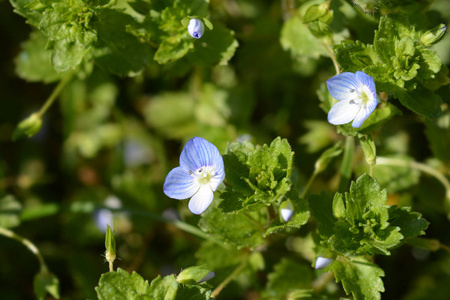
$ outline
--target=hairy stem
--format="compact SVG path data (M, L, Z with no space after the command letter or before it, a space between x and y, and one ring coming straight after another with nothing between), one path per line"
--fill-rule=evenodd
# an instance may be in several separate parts
M223 281L215 288L211 295L211 298L216 298L225 286L232 280L246 267L248 259L248 254L243 260L239 266Z
M382 165L399 166L404 167L408 167L414 169L420 170L421 172L426 173L432 176L438 180L445 187L446 191L446 197L447 201L450 201L450 183L446 177L442 174L433 168L426 165L422 163L394 158L377 157L377 164Z
M38 113L37 113L39 117L42 117L45 113L51 106L60 94L66 84L71 80L72 76L67 76L60 80L60 81L51 94L39 111Z
M47 271L47 267L43 258L38 249L32 242L27 239L20 236L15 233L14 232L2 227L0 227L0 234L5 236L16 240L21 243L31 251L37 258L40 264L41 272L43 272Z

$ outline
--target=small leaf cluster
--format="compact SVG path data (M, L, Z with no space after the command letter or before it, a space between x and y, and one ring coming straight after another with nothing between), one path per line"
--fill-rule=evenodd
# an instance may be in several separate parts
M334 51L341 70L350 72L363 71L374 78L378 92L383 92L394 95L406 107L416 113L430 119L438 117L441 111L440 104L442 100L434 91L449 82L446 76L448 69L442 63L436 52L428 48L433 42L424 42L423 36L430 36L429 32L425 33L411 25L408 16L400 14L390 14L380 18L378 29L375 33L373 44L365 44L359 41L344 41L339 45L335 46ZM442 31L438 38L442 38Z
M222 195L223 199L227 200L222 207L226 212L245 210L256 211L264 206L268 206L281 200L284 195L291 189L291 183L289 177L292 170L293 156L289 143L281 138L276 138L270 145L254 146L250 143L246 141L242 143L231 143L228 147L227 152L224 156L225 169L227 182L231 185Z
M203 0L179 1L152 1L140 0L130 3L132 9L124 10L121 5L110 1L69 0L57 1L46 1L10 0L16 12L26 18L29 24L39 30L39 34L32 32L30 38L24 45L23 51L18 57L18 74L27 80L49 82L59 79L63 73L75 70L79 76L91 72L94 63L101 68L120 76L136 76L149 64L155 62L162 64L173 62L189 54L188 61L184 69L194 64L209 66L217 64L225 64L233 55L238 44L230 30L219 24L214 28L207 18L209 1ZM186 20L195 17L200 18L212 32L205 35L201 41L197 41L188 35ZM52 69L59 73L55 74Z
M165 299L169 300L194 299L202 299L209 300L211 293L209 286L205 283L200 282L210 271L203 267L191 267L182 271L178 276L170 275L164 277L158 276L149 283L141 277L138 273L134 272L131 275L127 272L120 268L116 271L103 274L96 289L98 299Z
M404 208L390 207L386 205L387 199L387 195L386 190L382 190L376 180L368 175L364 174L354 182L352 182L349 193L342 194L337 192L332 201L332 216L328 216L334 221L321 225L328 227L325 229L319 227L319 231L322 237L322 245L326 246L330 251L342 255L372 255L377 254L390 255L390 249L397 247L403 243L405 239L424 234L424 230L428 227L428 222L421 218L420 214L409 212L409 208ZM314 201L314 199L310 199L310 203Z

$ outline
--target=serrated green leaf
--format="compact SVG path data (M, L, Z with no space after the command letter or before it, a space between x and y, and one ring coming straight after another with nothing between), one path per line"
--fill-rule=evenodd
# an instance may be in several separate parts
M246 247L253 249L263 244L264 240L262 234L263 225L265 220L261 220L261 224L258 225L259 221L253 218L257 217L257 215L252 213L230 214L223 214L219 208L211 207L203 214L203 218L199 222L199 227L214 238L222 240L227 244L230 244L239 249Z
M40 300L46 299L47 293L56 299L60 299L59 290L59 281L57 277L46 269L42 269L39 273L35 275L33 283L35 295Z
M171 300L175 300L177 295L178 289L178 284L174 275L169 275L164 277L158 276L152 281L149 287L148 292L148 299L158 299ZM145 299L147 298L142 298Z
M154 287L152 281L152 287L137 273L133 271L132 275L122 269L118 268L116 272L111 272L102 274L98 285L95 289L99 300L106 300L115 299L119 300L134 299L154 299L149 295L158 295L154 293L157 287ZM176 285L175 277L173 277L175 284ZM155 282L159 277L154 280ZM163 297L158 299L164 299Z
M299 228L303 225L306 224L309 218L310 214L307 201L305 199L301 199L296 191L291 191L285 195L291 202L294 214L288 222L280 221L279 218L272 222L266 231L264 235L265 237L271 234L290 229L295 228Z
M274 266L274 271L268 275L268 284L267 282L266 292L269 297L275 297L278 299L285 299L286 295L296 289L309 288L310 286L310 278L311 276L309 267L302 265L291 259L283 258L278 264Z
M193 50L187 55L187 59L194 65L206 66L219 65L226 65L233 56L238 46L238 42L234 37L234 32L226 28L220 24L216 24L212 30L205 32L201 39L195 41Z
M211 298L210 296L212 291L208 288L203 287L198 285L181 285L178 290L176 295L175 300L210 300Z
M365 254L373 255L375 253L390 255L389 249L397 246L402 242L403 236L400 232L400 228L392 225L388 222L389 218L388 206L386 205L387 199L387 195L386 190L382 190L376 180L368 175L364 174L351 184L350 193L346 193L344 199L339 193L334 199L333 205L334 215L339 219L334 225L332 236L322 242L322 244L327 245L332 251L343 254L356 254L360 255Z
M411 212L411 207L400 207L394 206L389 208L389 221L392 226L396 226L400 228L400 233L404 236L404 240L401 242L406 242L406 239L412 238L416 237L420 235L424 235L425 233L424 231L428 228L429 224L428 220L423 219L421 214L416 212Z
M371 66L378 63L379 59L377 54L374 49L372 45L366 45L359 41L355 41L343 40L340 45L336 45L333 49L342 72L349 72L364 71L366 67Z
M401 91L394 92L395 97L398 98L403 105L412 111L430 120L437 118L441 112L441 107L440 105L442 101L441 97L434 93L426 89L421 89L419 88L411 92Z
M51 51L46 48L47 38L38 31L34 31L30 33L29 41L28 40L22 44L22 50L15 59L16 65L16 72L19 77L31 82L41 81L45 83L50 83L61 79L63 73L57 73L53 67L51 61Z
M343 258L334 261L327 269L329 271L334 271L336 282L341 282L347 295L352 294L355 300L362 300L366 299L377 300L382 298L380 292L384 292L384 285L381 278L385 275L383 270L365 258L361 257L354 257L350 259Z
M8 195L0 199L0 227L8 228L17 227L20 223L20 215L22 210L22 206L12 195Z
M38 27L40 22L42 18L42 14L47 7L42 1L36 0L10 0L11 5L14 7L14 12L22 16L27 19L27 23L35 27Z

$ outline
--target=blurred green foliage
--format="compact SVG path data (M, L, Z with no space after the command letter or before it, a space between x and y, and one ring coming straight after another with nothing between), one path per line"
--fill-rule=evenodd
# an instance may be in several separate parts
M450 65L450 35L439 32L450 20L450 3L446 0L395 1L297 0L270 1L144 0L61 0L0 0L0 35L3 47L0 68L0 88L3 100L0 112L0 225L35 243L51 272L43 272L34 255L17 241L0 234L0 298L13 300L61 296L65 299L111 299L113 287L125 298L142 293L158 299L164 295L173 299L209 299L211 292L233 272L239 270L217 299L339 299L347 294L359 299L448 299L449 291L450 200L447 188L426 170L434 170L448 181L450 169L450 92L448 72ZM202 217L191 215L186 202L167 198L161 190L167 173L177 165L183 144L194 136L200 136L215 144L224 156L227 179ZM348 124L334 127L326 122L326 114L334 103L324 82L336 74L336 67L341 71L364 71L374 78L382 102L358 131ZM363 139L370 135L377 155L401 164L376 163L370 176L362 145L358 141L352 153L343 141ZM106 222L115 227L117 272L109 273L103 257ZM182 21L195 16L213 24L198 41L190 37ZM320 254L335 259L325 271L333 271L335 280L321 281L328 273L311 267ZM37 120L33 119L60 82L61 91L56 102ZM287 223L279 217L279 206L289 199L295 213ZM434 243L418 243L413 238L425 232ZM347 167L353 182L345 184L343 167ZM211 270L217 275L206 282L199 282ZM317 172L310 186L307 180Z

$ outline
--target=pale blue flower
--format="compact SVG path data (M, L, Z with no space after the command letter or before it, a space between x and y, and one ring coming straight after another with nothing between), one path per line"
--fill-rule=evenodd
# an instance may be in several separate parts
M189 22L188 27L188 31L190 35L194 38L198 39L201 38L204 32L204 25L202 21L198 19L191 19Z
M373 78L361 71L357 71L356 73L345 72L335 76L327 81L328 90L332 97L340 101L331 108L328 114L328 121L334 125L341 125L353 121L352 126L355 128L359 128L375 109L378 103L375 85Z
M180 166L175 168L170 171L165 180L164 187L164 193L169 197L179 200L191 198L188 206L190 211L195 214L200 214L208 208L214 197L213 193L224 179L225 175L223 159L218 150L214 145L202 138L195 137L188 141L183 150L180 157Z
M325 268L330 265L333 261L333 259L322 257L324 256L321 256L317 258L315 264L315 269L321 269Z

